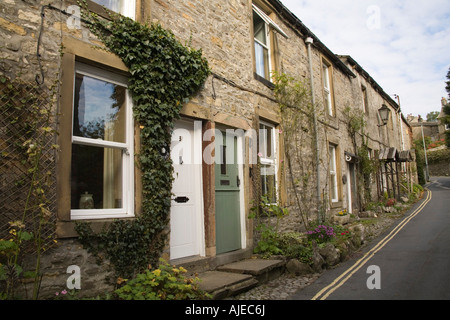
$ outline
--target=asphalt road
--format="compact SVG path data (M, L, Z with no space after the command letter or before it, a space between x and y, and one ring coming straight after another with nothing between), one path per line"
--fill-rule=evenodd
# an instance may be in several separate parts
M312 284L289 298L293 300L422 300L445 300L450 299L450 177L432 177L431 181L427 186L428 191L424 194L424 198L410 209L402 219L381 236L370 244L353 259L342 264L336 268L325 272L321 277Z

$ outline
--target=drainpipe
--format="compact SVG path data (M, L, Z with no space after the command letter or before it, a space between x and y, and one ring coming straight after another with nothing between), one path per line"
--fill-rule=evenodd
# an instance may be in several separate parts
M403 135L403 122L401 108L400 100L400 96L396 94L395 93L394 97L397 98L399 107L397 111L398 117L399 115L400 129L401 146L401 150L404 151L405 149L405 147Z
M320 184L320 170L319 163L320 165L319 146L318 130L317 119L316 106L314 86L313 66L312 61L311 49L311 45L313 42L313 38L309 37L304 41L307 45L308 52L309 66L310 71L311 91L313 111L313 122L315 137L315 146L316 160L317 166L316 164L317 173L316 171L317 177L317 191L316 189L317 195L317 215L318 223L321 223L321 204L320 193L321 189Z

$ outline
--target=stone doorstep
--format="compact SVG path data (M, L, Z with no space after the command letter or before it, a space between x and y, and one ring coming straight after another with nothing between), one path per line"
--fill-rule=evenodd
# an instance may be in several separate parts
M213 299L218 300L233 296L246 291L256 286L258 282L253 276L244 274L233 273L217 271L207 271L207 272L200 274L199 277L201 280L199 284L199 288L209 293L213 296Z
M188 275L192 276L198 274L208 271L216 270L218 266L219 266L246 259L252 257L252 249L241 249L233 252L222 254L212 257L207 257L195 256L172 260L170 260L170 264L178 266L182 266L188 270Z
M267 282L273 278L279 276L282 272L285 266L285 262L281 260L250 259L240 261L221 266L217 268L219 271L236 273L252 275L261 283Z
M222 299L233 296L246 291L256 286L264 283L278 277L283 273L285 266L285 262L281 260L248 259L236 262L235 262L218 267L216 271L209 271L198 275L201 280L200 284L200 288L213 295L213 299Z

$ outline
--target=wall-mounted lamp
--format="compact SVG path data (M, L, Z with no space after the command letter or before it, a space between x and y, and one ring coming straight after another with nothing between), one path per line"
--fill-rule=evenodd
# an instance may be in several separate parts
M389 118L391 110L385 105L383 105L378 111L380 118L383 124L382 125L378 125L379 127L387 125Z

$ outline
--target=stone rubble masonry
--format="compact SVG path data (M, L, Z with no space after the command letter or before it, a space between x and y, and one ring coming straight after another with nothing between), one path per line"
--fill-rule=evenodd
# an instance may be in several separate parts
M272 89L254 77L252 21L251 0L208 1L202 0L179 1L175 0L137 0L139 10L146 8L146 12L139 14L152 22L158 22L172 31L179 40L197 49L201 48L214 74L208 78L202 91L183 108L182 114L211 123L217 123L246 130L256 128L260 119L280 125L280 113ZM347 106L362 113L362 99L361 85L367 89L369 109L365 116L367 126L366 131L369 147L376 151L389 145L401 149L400 115L393 111L398 107L365 72L345 57L341 57L342 64L336 63L337 57L332 55L315 42L312 46L313 75L319 122L320 168L322 192L321 197L328 198L329 175L328 144L333 143L338 145L339 157L338 166L339 202L337 207L330 208L329 214L347 207L348 198L346 186L342 186L342 177L348 173L344 152L357 153L347 130L346 119L343 111ZM36 52L41 22L41 7L49 4L57 8L65 9L68 5L77 4L74 0L56 1L52 0L30 1L3 0L0 4L0 72L12 77L21 76L25 80L34 81L35 76L40 73ZM44 257L45 275L42 286L42 294L53 295L58 288L62 289L67 278L66 269L70 264L80 265L82 273L90 275L82 278L82 288L89 288L93 294L105 292L108 286L102 284L109 274L104 265L97 266L95 260L73 239L63 240ZM46 9L40 51L46 86L50 87L59 80L61 63L62 39L76 40L94 46L103 46L84 25L81 29L69 29L66 23L67 16L56 10ZM307 47L298 29L293 29L292 24L276 14L273 0L254 0L273 12L269 15L288 35L287 39L271 31L271 38L276 47L277 55L273 62L277 69L302 79L309 87L310 79ZM303 226L295 204L288 174L285 166L279 166L279 178L283 204L289 207L291 213L280 225L280 231L299 231ZM326 115L324 104L322 65L324 61L331 62L333 94L336 116L332 117ZM246 213L250 211L252 196L257 193L253 188L249 173L250 165L245 165L246 178L244 182ZM378 110L384 103L391 109L392 120L387 127L378 127ZM304 156L307 160L315 155L311 142L313 131L309 130L304 140ZM248 247L253 245L253 223L247 223ZM407 134L403 133L406 151L412 148ZM207 247L205 251L215 253L214 247ZM300 172L300 168L294 164L293 172ZM215 242L210 239L205 242L213 246ZM403 129L407 132L408 126L403 122ZM285 151L280 146L279 156ZM357 141L362 142L359 135Z

